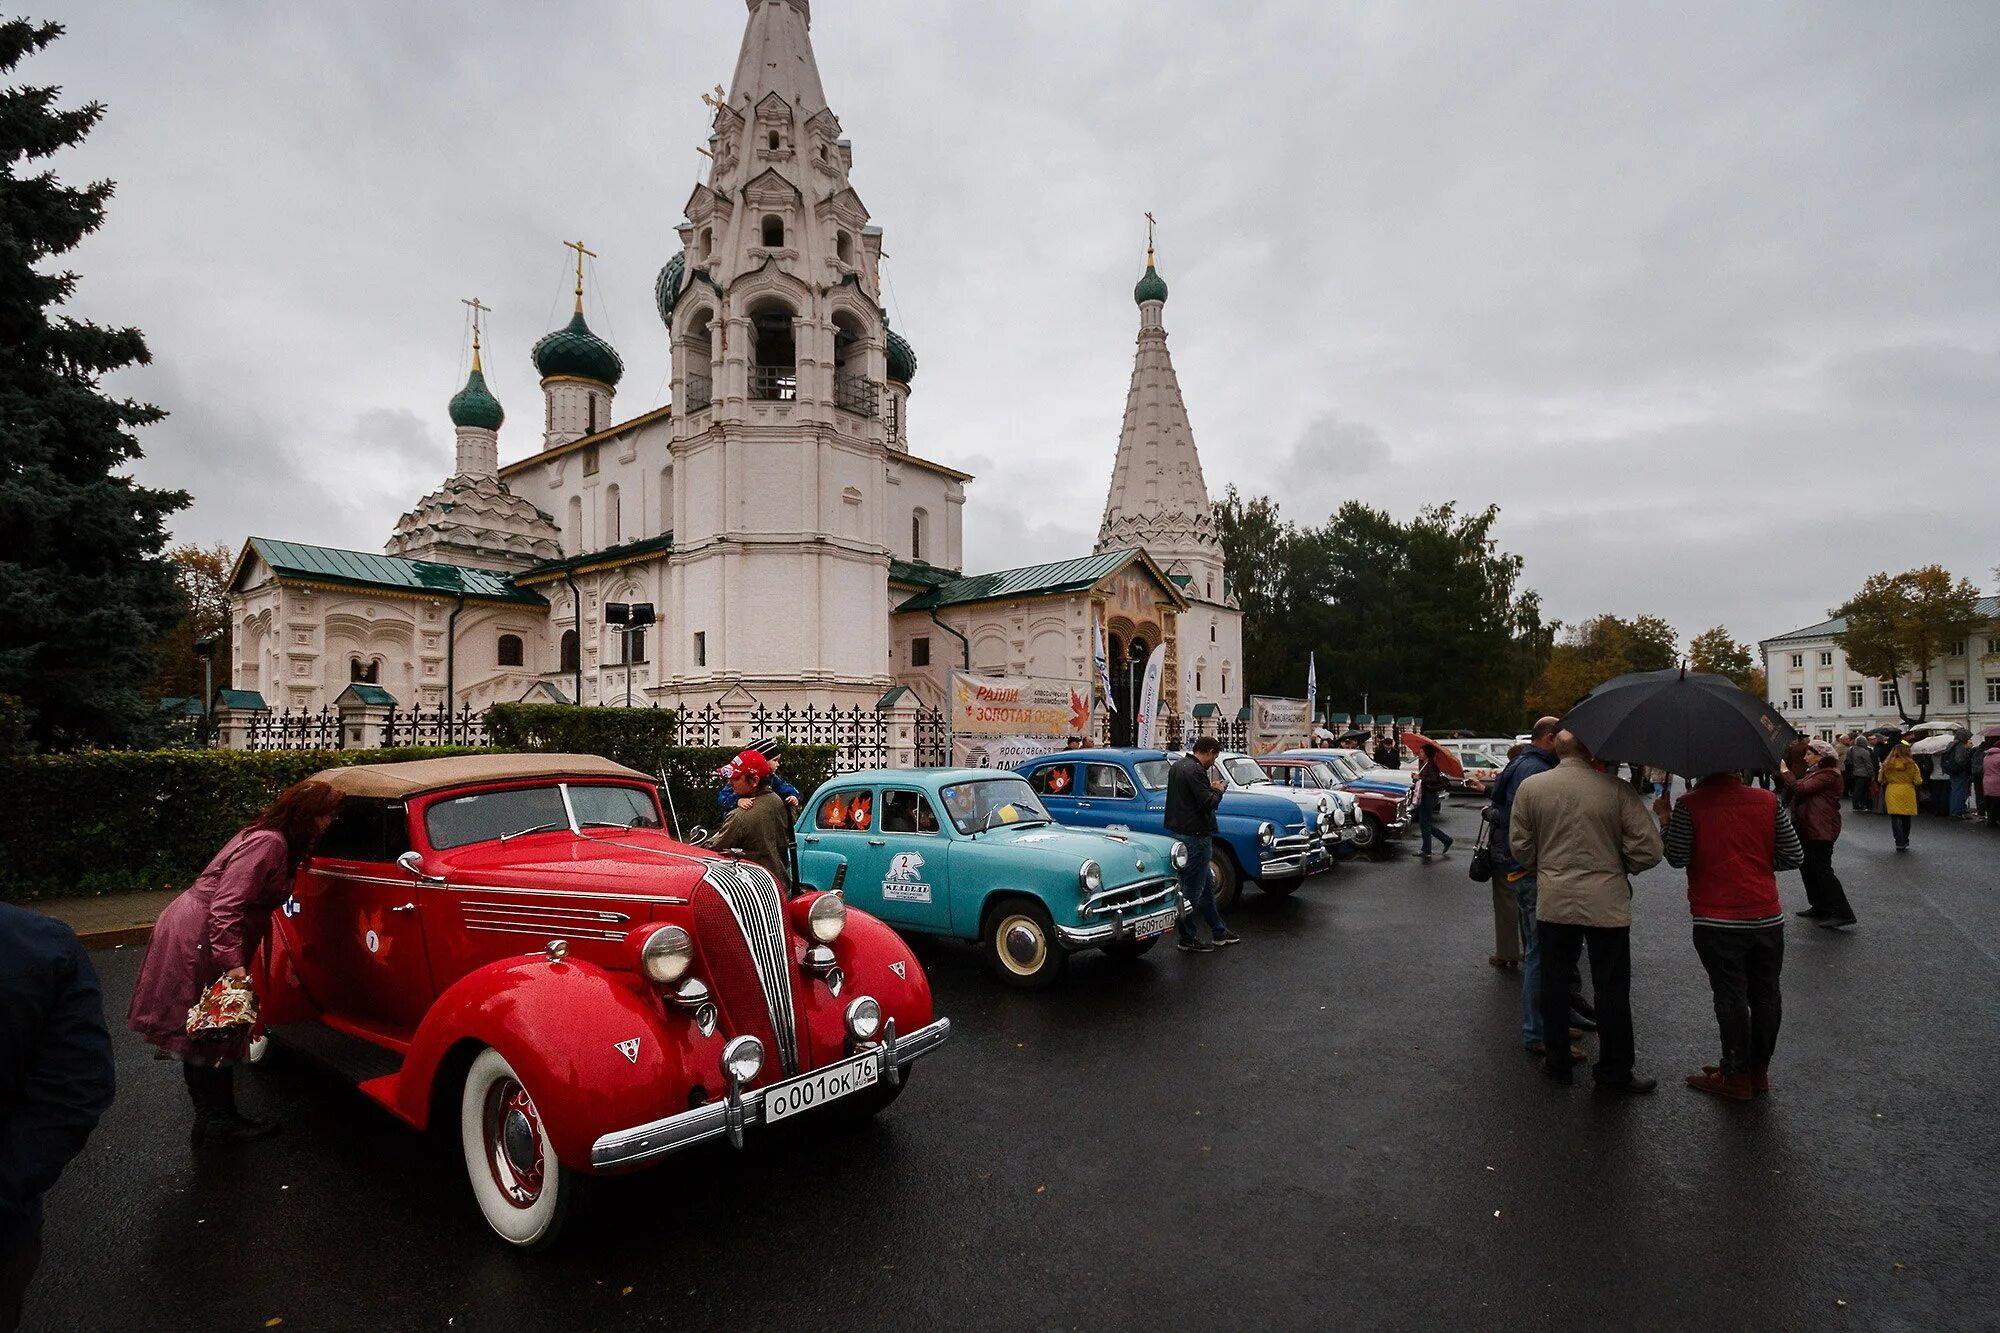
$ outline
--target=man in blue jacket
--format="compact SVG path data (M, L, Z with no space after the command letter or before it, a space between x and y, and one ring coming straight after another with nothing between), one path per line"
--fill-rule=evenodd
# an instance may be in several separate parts
M1536 1054L1545 1053L1540 994L1540 960L1536 919L1537 879L1534 872L1523 868L1512 856L1509 842L1512 807L1521 782L1558 766L1554 740L1561 727L1560 718L1544 716L1534 724L1527 749L1510 762L1495 781L1491 794L1489 847L1496 880L1504 882L1515 897L1521 943L1522 1037L1525 1048ZM1567 1032L1555 1036L1566 1041Z
M25 1291L41 1259L42 1197L81 1148L114 1097L113 1062L97 977L71 928L48 917L8 904L0 904L0 1331L18 1327Z

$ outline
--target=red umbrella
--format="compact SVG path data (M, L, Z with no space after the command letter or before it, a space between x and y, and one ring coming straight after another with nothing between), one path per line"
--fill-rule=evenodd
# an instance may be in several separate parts
M1401 743L1419 757L1427 757L1434 761L1443 775L1447 778L1461 780L1465 777L1463 765L1457 756L1423 735L1405 730L1401 736Z

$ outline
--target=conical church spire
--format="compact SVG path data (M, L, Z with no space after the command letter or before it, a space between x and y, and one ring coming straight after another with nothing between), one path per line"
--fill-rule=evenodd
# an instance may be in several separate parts
M809 0L746 0L750 14L728 96L728 105L746 114L772 92L782 96L803 121L827 106L809 35L811 17Z
M1222 555L1196 444L1168 349L1162 318L1167 289L1155 266L1150 238L1147 268L1134 293L1141 313L1135 362L1097 550L1139 546L1170 572L1190 577L1190 594L1206 600L1223 601Z

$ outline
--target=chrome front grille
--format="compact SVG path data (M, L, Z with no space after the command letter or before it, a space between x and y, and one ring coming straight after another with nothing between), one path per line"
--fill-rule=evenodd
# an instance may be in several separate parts
M783 904L773 878L761 868L744 862L714 861L706 869L703 879L715 889L732 913L750 951L778 1049L779 1065L787 1078L798 1072L798 1042Z

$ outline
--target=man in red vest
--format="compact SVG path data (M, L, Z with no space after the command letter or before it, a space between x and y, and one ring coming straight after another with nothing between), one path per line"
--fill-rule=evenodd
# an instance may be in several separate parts
M1769 1090L1768 1071L1780 1026L1784 912L1774 874L1800 866L1805 856L1795 826L1773 792L1747 786L1735 772L1706 776L1673 809L1663 834L1667 862L1687 870L1695 949L1709 975L1722 1044L1721 1063L1685 1078L1689 1087L1728 1099L1745 1100ZM1654 808L1664 814L1667 800L1663 795Z

